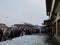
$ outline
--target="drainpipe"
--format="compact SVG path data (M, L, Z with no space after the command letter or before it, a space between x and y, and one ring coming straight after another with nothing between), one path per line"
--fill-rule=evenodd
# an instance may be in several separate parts
M51 6L50 18L51 18L54 6L55 2L55 0L53 0L52 7Z

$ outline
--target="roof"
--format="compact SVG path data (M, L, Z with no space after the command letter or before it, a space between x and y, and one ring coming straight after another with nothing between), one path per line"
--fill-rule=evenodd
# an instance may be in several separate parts
M52 4L53 0L46 0L46 5L47 15L50 15ZM60 1L60 0L55 0L54 8L53 9L52 14L54 14L58 4ZM49 13L48 14L48 12L49 12Z
M50 25L52 21L52 19L47 19L49 20L44 20L43 26L44 25Z
M47 15L50 15L50 14L52 3L53 0L46 0L46 7ZM48 13L49 11L49 14Z

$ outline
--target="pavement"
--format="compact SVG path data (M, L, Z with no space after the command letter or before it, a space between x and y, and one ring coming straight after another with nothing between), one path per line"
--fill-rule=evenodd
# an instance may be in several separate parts
M60 45L60 42L53 36L48 36L45 41L45 43L47 43L51 45Z
M35 35L25 35L17 38L11 39L13 40L9 40L2 42L0 42L0 45L13 45L11 44L16 45L48 45L48 43L45 43L45 42L47 35L42 35L38 34L40 35L37 34Z
M39 34L27 35L26 35L15 38L11 40L3 41L5 42L0 42L0 45L60 45L60 44L55 37L46 35L47 34L43 34L37 33Z

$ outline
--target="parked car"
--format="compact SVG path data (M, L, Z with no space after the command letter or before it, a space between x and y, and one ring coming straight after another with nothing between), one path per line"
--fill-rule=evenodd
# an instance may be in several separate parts
M35 29L36 31L36 33L40 33L40 30L39 29Z
M32 33L31 34L30 29L26 29L25 32L26 35L31 35Z
M31 29L30 32L32 33L36 33L36 30L35 29Z

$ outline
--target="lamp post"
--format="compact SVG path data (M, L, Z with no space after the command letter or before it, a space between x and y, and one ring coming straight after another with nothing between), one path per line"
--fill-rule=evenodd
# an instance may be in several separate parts
M6 21L6 25L7 23L7 21L8 17L5 17Z

